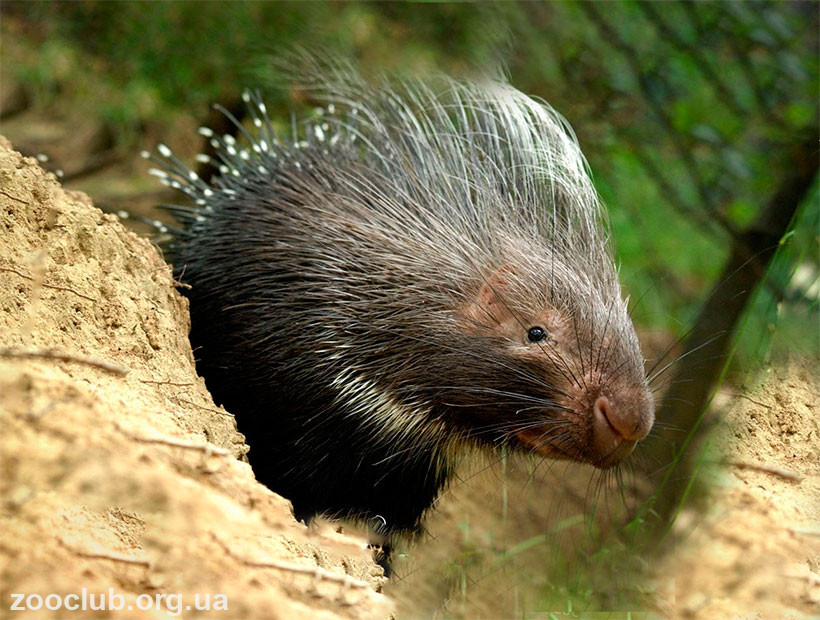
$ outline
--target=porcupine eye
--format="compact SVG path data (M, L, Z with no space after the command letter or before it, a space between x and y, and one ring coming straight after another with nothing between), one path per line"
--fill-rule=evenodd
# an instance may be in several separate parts
M534 326L529 329L527 333L527 337L530 342L535 343L540 342L546 339L547 335L546 330L542 327L538 326Z

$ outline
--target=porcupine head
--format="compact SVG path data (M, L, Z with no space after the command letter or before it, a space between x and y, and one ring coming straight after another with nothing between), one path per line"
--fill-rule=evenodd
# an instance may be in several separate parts
M217 148L221 173L207 185L171 156L158 176L188 194L197 205L179 213L189 230L174 243L173 254L191 284L192 340L201 347L201 370L216 398L234 411L252 446L251 462L261 480L313 511L365 518L386 514L387 529L411 529L446 481L460 446L507 446L551 458L574 460L605 468L624 460L653 425L654 407L636 334L620 290L605 218L574 134L557 113L499 79L461 81L445 78L369 82L346 70L332 70L311 81L308 88L325 107L287 139L276 134L257 95L245 94L255 129L241 130L247 145L203 131ZM275 415L284 422L265 438L274 448L254 444L254 421ZM405 517L388 483L425 499L411 504ZM230 338L214 336L214 324L232 332Z

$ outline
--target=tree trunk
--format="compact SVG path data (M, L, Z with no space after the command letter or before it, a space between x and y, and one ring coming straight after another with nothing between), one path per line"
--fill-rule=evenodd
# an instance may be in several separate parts
M815 129L808 139L790 149L792 166L755 222L734 241L727 263L717 283L703 305L684 346L685 357L675 371L658 412L658 420L664 424L647 448L651 462L662 465L657 484L666 479L653 505L662 532L666 530L685 492L693 471L694 460L704 435L704 427L697 427L724 366L738 324L755 288L762 283L780 241L787 232L791 221L810 190L818 169L818 133ZM690 432L692 436L679 462L671 465Z

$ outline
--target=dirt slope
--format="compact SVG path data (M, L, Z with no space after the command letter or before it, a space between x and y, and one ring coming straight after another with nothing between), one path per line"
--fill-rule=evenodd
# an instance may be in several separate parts
M783 368L771 369L763 384L735 397L734 405L727 413L724 427L717 433L711 453L725 465L711 474L712 491L707 512L696 524L685 513L675 526L689 535L656 571L659 591L666 593L653 604L667 618L738 618L747 619L820 618L820 412L817 405L820 381L816 361L794 360Z
M0 136L0 472L0 617L8 616L14 593L63 596L82 592L107 593L110 587L123 596L124 610L97 612L93 617L141 618L210 616L221 618L385 618L391 614L391 603L377 591L384 579L360 541L331 531L311 532L293 519L289 503L257 483L242 457L248 449L230 414L216 407L196 372L188 339L187 304L175 289L169 269L152 246L95 208L84 194L63 191L53 176L45 174L33 160L23 158ZM12 613L13 617L91 618L91 611L45 610ZM209 594L213 607L221 594L229 611L184 610L195 605L195 594L201 607ZM172 595L158 611L135 608L157 594Z

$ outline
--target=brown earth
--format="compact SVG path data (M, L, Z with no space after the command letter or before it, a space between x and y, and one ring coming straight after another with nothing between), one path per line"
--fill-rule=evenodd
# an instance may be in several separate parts
M124 610L95 613L94 617L130 618L171 617L179 594L183 607L224 595L228 611L184 611L184 617L253 618L387 618L392 605L379 591L384 580L361 540L339 534L332 529L310 530L294 521L289 502L257 483L244 458L247 448L231 414L216 407L196 372L188 337L187 301L177 293L169 268L149 242L124 229L114 216L102 214L83 193L65 191L31 159L23 158L0 136L0 472L0 617L91 617L91 612L67 610L10 612L14 592L41 596L107 592L110 587L123 596ZM171 595L161 611L137 611L136 605L157 594Z
M649 603L667 618L741 618L745 619L820 618L820 407L820 378L817 361L793 360L780 368L769 370L762 384L740 394L733 394L734 401L708 452L726 466L709 472L711 490L705 515L684 514L676 523L676 529L687 536L665 560L654 575L660 595Z

